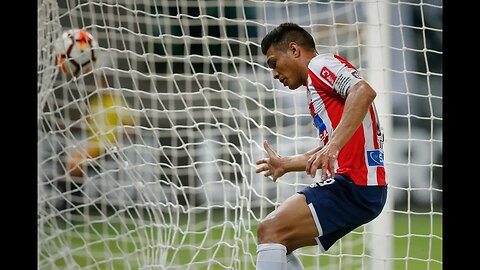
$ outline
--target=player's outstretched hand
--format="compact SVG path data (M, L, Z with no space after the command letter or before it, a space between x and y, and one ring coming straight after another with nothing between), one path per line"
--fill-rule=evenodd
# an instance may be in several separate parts
M266 140L263 142L264 148L268 155L268 157L266 158L261 159L256 162L257 165L261 165L260 167L256 169L256 173L265 172L263 175L267 177L271 175L274 182L280 177L285 174L285 169L283 168L282 161L282 157L272 149L271 148Z

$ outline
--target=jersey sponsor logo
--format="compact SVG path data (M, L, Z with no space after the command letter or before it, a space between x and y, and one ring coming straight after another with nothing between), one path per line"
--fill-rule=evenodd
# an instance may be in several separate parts
M384 153L380 150L374 150L372 151L367 151L367 154L368 166L384 166Z
M332 85L335 81L336 78L335 74L326 67L323 67L320 73L321 77L323 78Z

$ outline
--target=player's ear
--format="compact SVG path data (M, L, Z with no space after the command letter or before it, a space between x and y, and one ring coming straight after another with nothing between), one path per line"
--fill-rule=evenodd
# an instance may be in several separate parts
M292 41L293 42L290 42L288 47L289 49L292 53L294 57L298 57L300 55L300 51L298 46L297 43Z

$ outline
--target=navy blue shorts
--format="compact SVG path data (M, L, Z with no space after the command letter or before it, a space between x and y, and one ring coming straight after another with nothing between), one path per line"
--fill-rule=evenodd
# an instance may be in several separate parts
M306 195L306 201L311 211L317 227L319 235L316 239L322 251L326 251L339 239L356 228L371 221L380 214L385 204L387 195L387 186L361 186L354 184L352 180L345 176L340 174L336 174L334 179L328 179L322 182L315 183L297 193Z

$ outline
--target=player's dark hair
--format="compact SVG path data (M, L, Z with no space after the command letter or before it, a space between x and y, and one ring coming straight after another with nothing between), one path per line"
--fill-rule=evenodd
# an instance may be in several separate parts
M290 22L286 22L279 25L266 35L262 40L261 45L262 52L265 56L268 50L271 46L284 47L287 49L289 43L293 41L297 43L299 46L311 49L315 49L315 43L313 38L310 33L298 25Z

